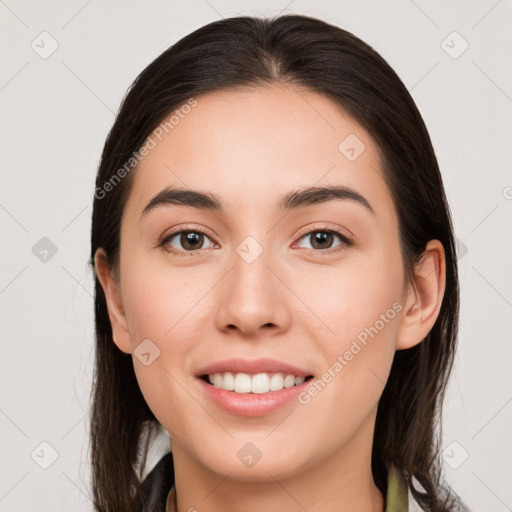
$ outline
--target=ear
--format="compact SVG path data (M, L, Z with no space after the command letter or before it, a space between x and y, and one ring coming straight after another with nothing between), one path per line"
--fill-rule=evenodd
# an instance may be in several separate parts
M404 313L401 318L396 341L396 350L406 349L416 345L423 341L433 326L439 314L445 290L446 278L445 252L441 242L437 240L430 240L427 245L420 261L415 269L413 282L408 285L407 294L404 300L405 304Z
M112 274L107 258L106 254L103 248L98 248L95 254L95 265L96 273L104 292L107 304L108 312L112 329L113 340L120 350L126 353L131 353L132 351L127 320L125 314L121 298L120 283Z

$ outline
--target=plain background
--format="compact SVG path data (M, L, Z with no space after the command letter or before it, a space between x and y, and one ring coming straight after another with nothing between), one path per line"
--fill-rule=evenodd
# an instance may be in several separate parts
M58 511L89 511L88 411L93 362L93 278L88 264L91 210L95 177L101 149L123 95L137 74L167 47L191 31L223 16L299 13L313 15L348 30L373 46L395 69L412 94L427 124L440 164L458 238L462 300L459 351L446 402L442 442L445 477L475 512L504 512L512 509L512 388L510 379L512 299L511 232L512 186L510 145L512 138L511 1L495 0L445 2L409 1L248 1L214 0L118 2L96 0L37 2L0 0L1 32L0 100L2 172L0 193L1 251L0 298L1 311L0 404L0 508L3 512ZM152 455L153 464L166 448L166 439Z

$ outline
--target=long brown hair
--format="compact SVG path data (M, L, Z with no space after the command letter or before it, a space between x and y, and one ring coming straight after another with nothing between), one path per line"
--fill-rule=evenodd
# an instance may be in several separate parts
M94 253L102 246L114 275L118 272L121 218L136 168L132 160L151 133L173 110L204 93L231 88L283 83L306 87L329 98L341 106L373 136L381 152L384 174L398 213L400 243L406 272L410 277L429 240L436 239L443 243L446 259L446 289L438 318L428 336L413 348L396 352L389 377L378 406L372 453L372 471L377 486L385 495L387 471L392 463L403 474L416 501L427 511L453 511L457 496L442 482L439 455L441 408L456 346L458 322L459 292L454 238L450 214L437 161L426 127L413 100L398 76L381 56L367 44L345 30L314 18L300 15L286 15L273 18L236 17L210 23L188 35L166 50L140 73L126 95L105 144L97 177L93 211L90 264L94 267ZM92 395L91 433L92 481L95 510L106 512L134 509L140 490L141 472L146 460L148 444L141 446L141 434L146 423L157 426L158 422L142 396L134 372L131 355L122 353L114 343L103 290L96 276L95 292L96 359Z

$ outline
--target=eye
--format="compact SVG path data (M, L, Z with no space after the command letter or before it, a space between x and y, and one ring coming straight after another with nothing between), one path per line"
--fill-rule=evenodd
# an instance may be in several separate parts
M181 256L191 256L196 254L200 249L216 247L216 245L207 234L206 232L199 228L186 229L176 230L163 238L159 245L169 252ZM319 227L308 231L299 237L299 242L303 240L310 243L309 247L302 247L310 253L315 254L328 254L342 250L353 245L352 240L342 233L336 230L325 227ZM338 245L333 245L337 237L339 241Z
M194 254L194 251L205 248L205 239L210 242L209 247L213 247L215 245L205 232L197 228L184 230L175 231L164 238L160 244L162 246L168 251L178 255Z
M342 250L353 245L353 242L345 235L337 230L326 228L317 228L308 232L300 237L299 241L304 240L310 244L310 245L303 248L308 249L310 253L330 253ZM333 245L336 238L341 242L333 247Z

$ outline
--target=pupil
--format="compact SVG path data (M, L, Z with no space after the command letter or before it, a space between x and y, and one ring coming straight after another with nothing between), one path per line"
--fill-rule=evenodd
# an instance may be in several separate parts
M184 233L182 236L182 243L183 247L195 249L194 248L201 245L199 242L201 241L202 234L189 232L190 233Z
M328 237L331 237L332 235L331 233L323 232L317 232L314 236L314 242L313 246L315 246L315 244L319 244L321 248L326 246L325 242L328 241Z

